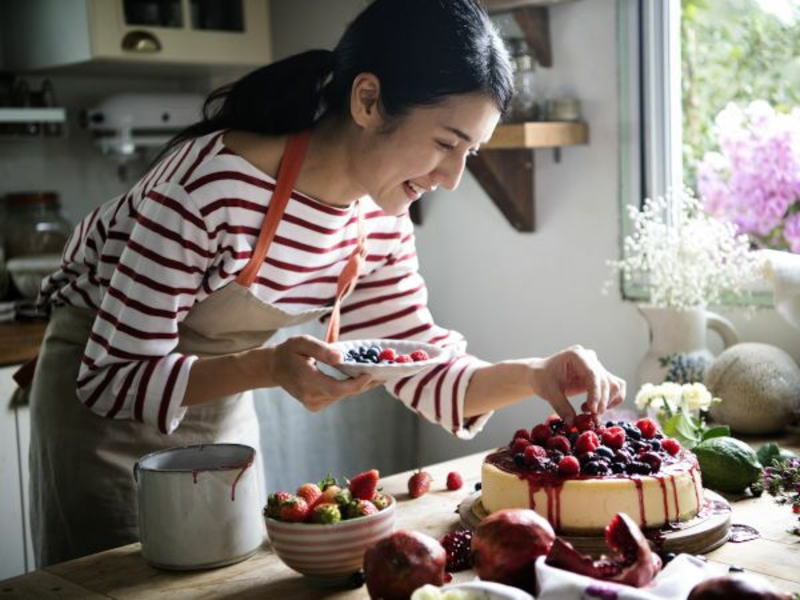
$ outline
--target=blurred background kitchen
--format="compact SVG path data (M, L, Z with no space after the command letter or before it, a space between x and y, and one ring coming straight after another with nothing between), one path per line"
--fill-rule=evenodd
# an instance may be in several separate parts
M96 206L125 191L140 177L158 145L197 117L205 94L265 63L310 48L332 48L349 20L363 7L365 0L6 0L0 4L0 188L0 321L0 477L0 580L33 568L26 529L27 408L11 404L14 365L35 351L44 323L36 315L34 298L40 277L51 269L72 226ZM626 225L624 206L640 202L643 179L641 96L635 82L640 48L632 41L640 30L639 2L632 0L549 1L509 0L489 3L515 57L518 93L506 122L561 123L557 141L521 145L507 152L511 174L528 181L524 191L492 188L492 176L475 164L455 193L436 192L424 199L417 214L417 243L433 314L441 324L464 333L472 353L491 361L534 354L544 356L576 343L595 349L608 368L634 384L637 365L648 348L648 325L614 284L606 295L600 292L611 275L606 260L618 258ZM535 398L497 414L474 440L465 442L420 419L380 390L343 402L319 414L310 414L283 392L258 391L263 444L269 489L318 478L327 472L352 473L377 466L386 475L500 445L516 427L534 425L551 411ZM742 340L769 342L800 358L798 332L788 327L768 303L749 320L736 310L727 311ZM710 335L711 350L720 351L722 340Z

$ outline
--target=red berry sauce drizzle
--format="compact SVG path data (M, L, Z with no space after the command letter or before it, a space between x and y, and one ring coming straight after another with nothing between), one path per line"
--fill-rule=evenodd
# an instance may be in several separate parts
M254 463L255 455L253 452L246 460L243 464L237 465L229 465L211 468L195 468L191 470L194 485L198 483L198 473L205 471L216 471L240 469L231 487L231 501L235 501L235 494L236 486L246 470Z

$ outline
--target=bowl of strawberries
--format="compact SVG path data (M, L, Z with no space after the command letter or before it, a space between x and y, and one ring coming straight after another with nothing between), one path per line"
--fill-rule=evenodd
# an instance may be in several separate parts
M263 511L270 543L277 556L290 568L307 577L312 584L326 586L346 585L362 567L365 550L380 539L392 533L395 522L396 503L393 497L379 491L379 472L374 469L359 474L341 483L329 475L318 483L305 483L299 486L294 494L282 490L270 495Z

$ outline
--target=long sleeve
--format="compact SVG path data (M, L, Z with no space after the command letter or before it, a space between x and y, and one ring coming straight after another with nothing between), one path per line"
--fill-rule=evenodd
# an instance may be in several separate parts
M359 339L382 338L419 341L450 349L453 357L447 362L427 369L416 375L387 383L385 387L388 392L428 420L440 425L462 439L470 439L483 428L491 413L464 419L464 402L468 385L475 370L489 364L466 353L466 341L460 333L437 326L427 305L427 288L419 271L412 224L406 216L402 236L396 248L377 269L360 278L354 291L344 302L341 313L340 339Z
M93 411L106 418L135 419L154 427L167 434L175 430L187 410L181 406L191 367L197 357L175 352L178 341L178 326L194 303L215 255L203 216L183 187L174 183L165 183L150 190L135 206L132 202L122 206L120 210L131 211L134 223L129 232L109 232L102 259L116 262L109 280L101 279L100 284L106 288L83 356L77 384L78 398Z

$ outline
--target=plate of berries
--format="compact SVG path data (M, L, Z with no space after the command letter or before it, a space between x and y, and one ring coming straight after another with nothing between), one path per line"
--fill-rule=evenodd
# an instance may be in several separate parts
M362 374L367 374L377 381L386 381L414 375L430 367L447 361L451 356L451 350L420 342L386 339L368 339L364 340L341 341L334 344L342 353L343 361L335 365L320 365L322 371L337 378L335 371L350 377L356 377Z

